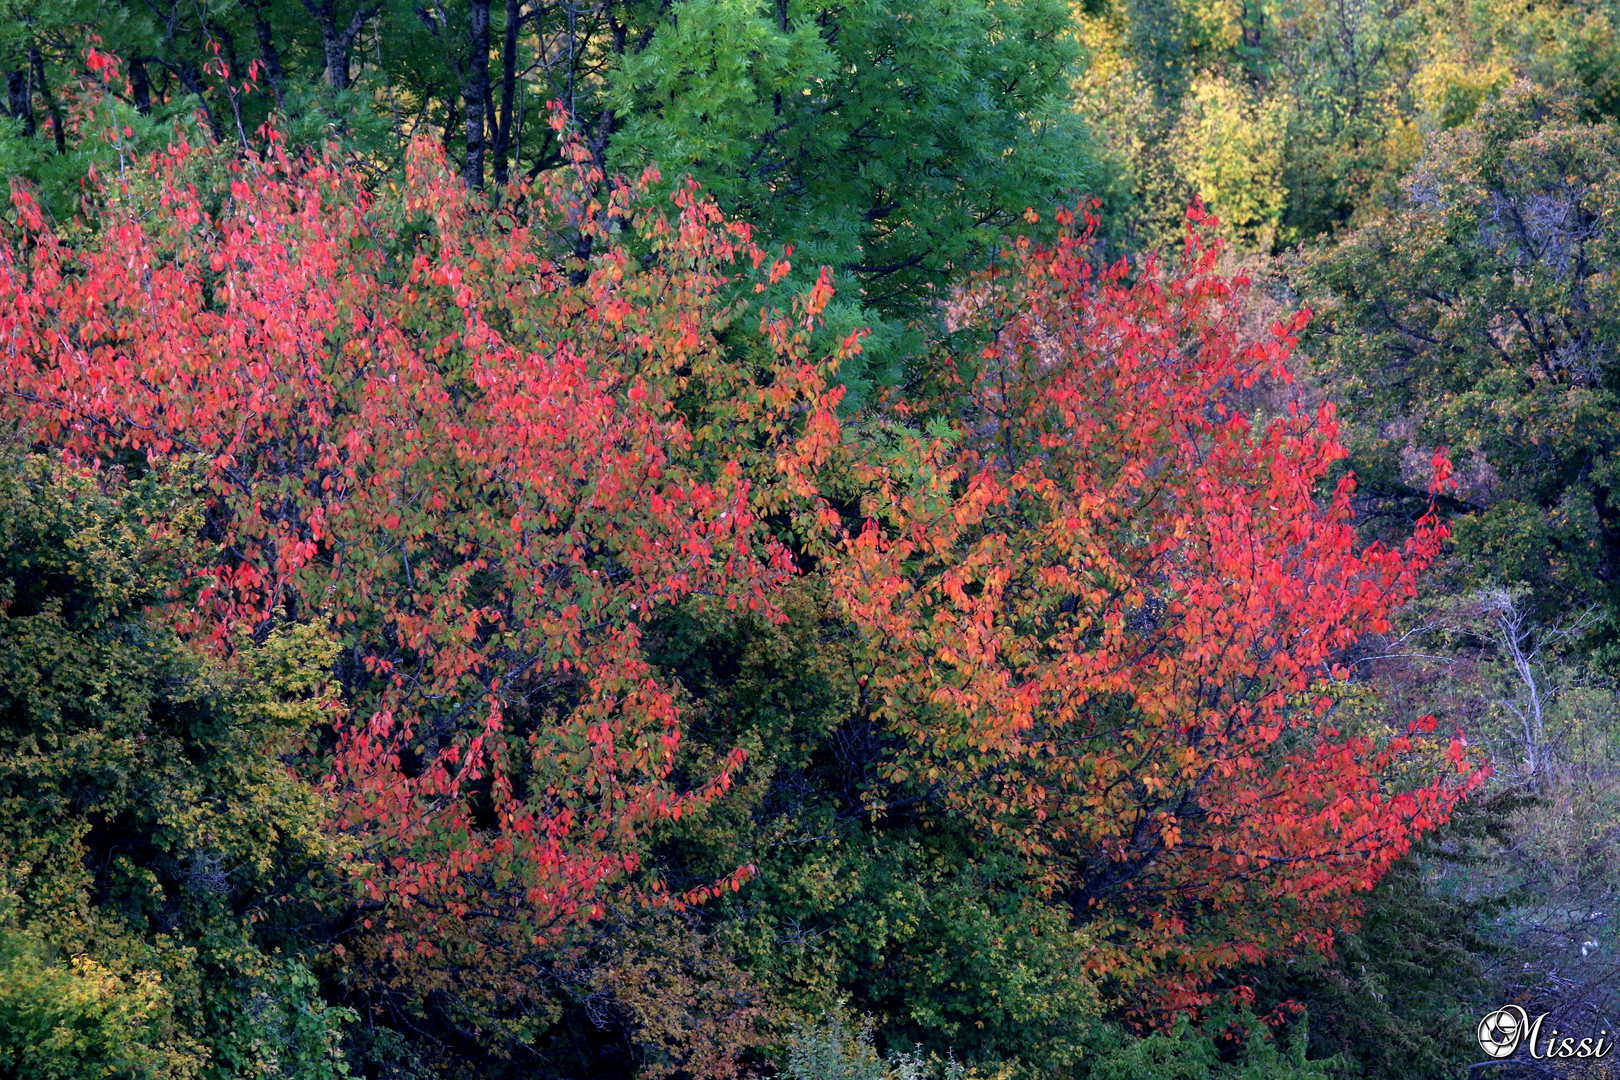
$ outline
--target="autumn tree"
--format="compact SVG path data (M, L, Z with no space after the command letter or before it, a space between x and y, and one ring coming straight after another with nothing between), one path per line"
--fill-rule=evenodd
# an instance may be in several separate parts
M789 314L741 303L787 270L689 188L668 211L644 197L655 176L605 185L587 158L515 197L500 217L484 215L433 144L418 144L402 185L373 195L347 167L287 156L273 138L258 156L237 160L217 147L173 146L106 191L101 230L75 243L58 234L19 187L3 265L8 402L29 436L89 463L131 452L155 463L195 454L202 462L207 518L191 567L201 592L175 616L226 648L240 631L263 637L284 625L326 625L345 644L341 674L352 709L321 766L365 901L353 922L382 966L527 948L598 909L607 892L636 871L642 832L724 789L741 758L732 754L686 791L665 782L680 736L681 692L647 664L641 627L681 599L772 614L772 594L793 567L760 515L795 491L835 430L825 369L804 356L805 328L831 292L824 281ZM744 327L745 351L720 350L714 335L732 322Z
M1418 835L1438 826L1482 774L1457 736L1449 740L1448 772L1411 787L1389 786L1388 769L1434 728L1433 719L1415 720L1384 741L1334 727L1332 700L1350 675L1338 657L1361 636L1384 631L1445 536L1431 511L1400 550L1357 544L1347 475L1318 495L1343 453L1331 407L1295 412L1256 430L1233 396L1263 377L1287 377L1283 363L1308 315L1275 326L1273 340L1240 344L1234 328L1247 282L1221 276L1195 210L1180 261L1095 272L1086 229L1049 248L1018 243L997 267L963 285L963 316L984 342L977 355L942 351L934 373L942 392L931 406L902 403L864 429L856 522L828 555L831 585L869 647L859 658L861 712L903 741L883 763L869 810L892 814L920 801L1013 841L1046 889L1093 935L1092 973L1156 988L1144 1007L1171 1010L1197 1001L1208 977L1240 963L1330 946L1335 928L1354 918L1358 899Z
M827 3L822 0L622 0L591 4L476 0L253 0L249 3L169 4L52 0L0 11L0 70L17 65L12 125L0 120L0 163L37 181L39 198L55 211L74 199L97 144L80 140L71 107L92 41L128 60L127 77L111 88L130 114L120 122L146 150L165 145L169 120L198 114L211 139L237 139L238 121L250 133L274 111L291 147L321 146L335 138L371 174L396 175L413 138L439 139L469 186L489 191L564 163L563 145L547 122L547 102L562 101L599 166L635 172L658 162L670 191L692 175L732 213L805 255L795 287L806 292L823 264L851 283L827 311L826 348L859 326L874 330L866 351L846 364L842 379L852 391L897 379L915 320L932 318L934 300L959 267L983 256L1026 207L1077 196L1092 186L1093 154L1066 97L1079 56L1067 3L1056 0L974 0L966 4ZM257 92L235 92L252 71Z

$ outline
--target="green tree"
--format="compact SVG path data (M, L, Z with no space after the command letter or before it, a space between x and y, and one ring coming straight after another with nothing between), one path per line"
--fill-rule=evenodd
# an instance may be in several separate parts
M1450 445L1463 485L1454 504L1456 544L1472 579L1534 585L1543 605L1615 604L1620 598L1620 459L1620 367L1615 356L1620 330L1615 271L1620 262L1620 134L1611 121L1587 122L1573 98L1523 81L1483 106L1474 121L1439 138L1424 161L1406 180L1399 207L1312 258L1301 270L1300 286L1317 311L1310 338L1325 375L1362 423L1354 465L1367 490L1397 497L1415 494L1410 458L1415 446Z
M806 284L823 264L835 268L845 300L827 315L829 336L875 321L877 334L866 343L877 377L892 381L906 322L929 316L947 296L949 282L1031 209L1078 196L1098 181L1086 139L1068 97L1078 58L1069 5L1059 0L972 0L968 3L798 0L685 0L640 53L623 58L606 101L617 124L608 159L625 167L656 162L669 175L693 174L729 210L760 226L772 240L791 244Z

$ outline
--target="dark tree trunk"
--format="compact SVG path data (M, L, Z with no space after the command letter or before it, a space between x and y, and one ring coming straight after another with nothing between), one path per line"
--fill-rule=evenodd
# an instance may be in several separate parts
M6 72L7 94L7 111L10 116L23 121L23 132L27 137L35 134L36 128L27 72L20 70Z
M225 137L225 128L216 110L208 102L208 88L198 67L189 60L183 60L173 69L176 77L182 86L187 92L196 96L202 105L204 115L209 125L212 136L216 141L222 141Z
M59 155L65 155L66 151L64 126L59 109L46 79L42 55L37 47L30 47L29 56L35 84L39 91L51 122L55 146Z
M337 0L301 0L303 7L315 20L321 32L327 84L333 90L346 90L350 84L349 61L353 44L364 24L376 14L380 6L376 4L357 8L346 25L340 28L336 10Z
M130 62L130 79L134 105L140 115L151 115L151 87L150 78L144 60L136 59Z
M253 7L256 34L259 47L259 57L263 65L278 108L284 107L284 78L279 53L274 43L271 26L264 16L262 4L256 2Z
M329 87L334 90L346 90L349 85L349 54L348 43L335 36L326 38L323 42L326 66L325 71Z
M463 170L463 180L473 190L482 189L485 151L485 113L490 92L489 75L489 16L490 0L470 0L469 11L470 63L466 80L464 114L466 138L466 157Z
M443 136L443 145L447 157L451 157L454 152L456 137L460 124L459 98L453 89L445 96L446 106L446 115Z
M500 114L494 135L493 164L496 183L503 187L508 181L508 157L514 125L515 98L517 93L516 64L521 11L521 0L506 0L502 68L502 90Z

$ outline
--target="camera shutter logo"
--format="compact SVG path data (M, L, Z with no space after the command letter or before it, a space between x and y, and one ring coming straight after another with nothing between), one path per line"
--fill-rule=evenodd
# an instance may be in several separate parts
M1479 1022L1476 1034L1481 1049L1492 1058L1501 1059L1512 1055L1519 1046L1529 1027L1529 1020L1525 1011L1517 1005L1509 1005L1489 1013Z

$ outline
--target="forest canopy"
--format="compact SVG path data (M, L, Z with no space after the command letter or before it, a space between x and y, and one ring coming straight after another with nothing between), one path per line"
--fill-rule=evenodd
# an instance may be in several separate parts
M1615 1003L1613 749L1620 556L1611 461L1617 12L1604 4L981 0L938 2L214 0L200 4L47 2L5 9L0 264L0 1071L21 1077L1254 1078L1475 1076L1478 1017L1507 1003L1594 1036Z

